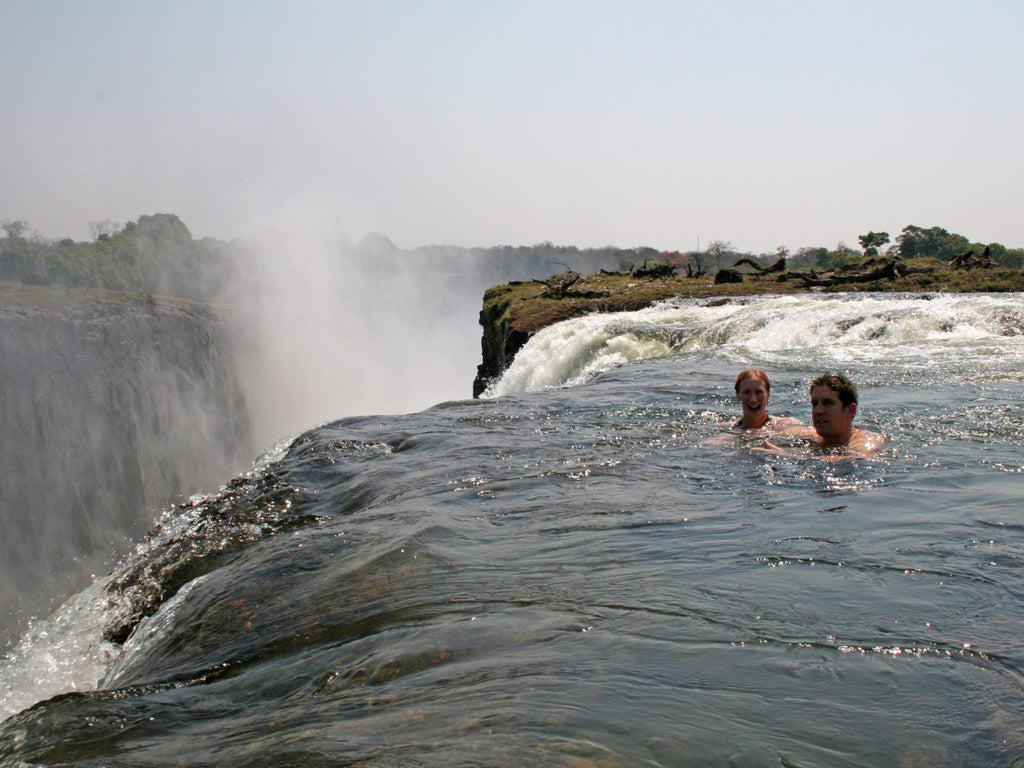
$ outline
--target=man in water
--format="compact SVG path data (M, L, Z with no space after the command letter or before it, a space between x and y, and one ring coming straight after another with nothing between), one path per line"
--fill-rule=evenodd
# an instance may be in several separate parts
M852 423L857 409L858 398L855 385L842 374L824 374L813 381L810 386L813 429L808 427L788 428L784 433L808 438L812 445L838 458L847 457L868 457L884 444L884 438L880 434L853 427Z

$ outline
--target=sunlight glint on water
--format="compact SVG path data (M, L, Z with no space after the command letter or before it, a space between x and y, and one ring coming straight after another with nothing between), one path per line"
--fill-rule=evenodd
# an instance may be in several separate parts
M301 435L223 491L168 515L162 532L77 600L90 608L58 620L68 638L54 646L30 637L5 664L0 761L102 765L122 763L214 765L260 760L295 765L495 765L1010 766L1024 761L1024 512L1024 346L1020 295L908 297L785 297L720 304L681 301L636 313L582 319L539 333L485 400L447 403L410 416L348 418ZM861 387L857 424L885 433L889 442L872 460L831 463L763 454L711 443L738 413L731 383L738 369L754 365L773 376L771 412L807 419L807 383L824 369L846 369ZM47 657L60 655L79 673L47 680ZM24 707L57 692L96 686L99 691Z

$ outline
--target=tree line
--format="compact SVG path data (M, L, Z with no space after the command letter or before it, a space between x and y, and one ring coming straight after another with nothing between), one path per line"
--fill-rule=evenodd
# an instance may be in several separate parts
M145 215L121 227L111 222L94 222L90 227L95 237L93 241L77 242L71 239L47 240L32 232L26 221L5 219L0 223L7 236L0 240L0 279L30 284L54 284L73 288L86 287L172 296L201 301L211 301L235 277L238 261L234 257L237 246L210 238L196 240L182 221L174 214Z
M351 249L361 266L384 275L406 268L428 270L435 274L463 275L470 271L493 284L547 277L564 268L584 275L608 268L627 272L661 262L693 274L713 274L745 257L767 266L784 256L790 269L834 270L857 265L874 256L909 259L931 258L948 263L968 253L985 253L995 265L1019 269L1024 267L1024 249L977 242L943 228L908 225L892 240L888 233L871 231L859 237L859 249L840 242L835 248L805 247L793 252L782 246L774 253L755 254L735 251L729 242L716 239L698 251L662 251L646 246L628 249L611 246L584 249L545 242L527 246L500 246L477 248L432 245L404 251L379 234L369 236ZM25 220L0 219L6 237L0 239L0 279L31 284L56 284L71 287L90 287L172 296L201 301L213 301L232 285L237 289L251 277L245 266L252 257L248 244L240 241L228 243L211 238L195 239L180 218L173 214L152 214L121 226L109 221L91 223L92 241L48 240L32 232Z
M937 226L926 228L909 224L892 240L888 232L869 232L858 237L860 250L841 242L833 249L825 247L804 247L793 253L781 246L775 254L762 254L754 258L763 263L785 255L788 265L794 269L818 268L825 270L834 270L857 265L872 257L883 256L893 258L912 259L931 258L947 263L968 253L979 254L986 253L995 265L1017 269L1024 268L1024 249L1007 247L997 242L987 243L973 242L966 237ZM720 243L714 243L708 251L721 247Z
M256 259L254 243L240 240L228 243L211 238L196 240L177 215L151 214L121 226L108 220L89 224L93 240L78 242L67 238L52 242L31 231L27 221L0 219L6 238L0 238L0 279L30 284L55 284L73 288L88 287L179 297L200 301L212 301L228 295L238 296L256 288L251 267ZM400 249L382 235L372 234L356 245L338 245L339 265L345 255L353 258L343 264L356 265L363 273L384 280L408 269L452 280L474 279L487 285L546 276L565 268L585 273L658 259L659 251L648 247L628 249L613 247L582 249L545 242L529 246L500 246L480 248L429 245L410 250Z

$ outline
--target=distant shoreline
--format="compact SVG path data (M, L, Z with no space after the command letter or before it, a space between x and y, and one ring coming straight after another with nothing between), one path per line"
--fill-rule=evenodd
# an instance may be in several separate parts
M551 324L587 314L639 310L661 301L676 298L710 299L715 298L728 299L768 295L848 293L969 293L1024 292L1024 270L1002 267L956 268L934 259L921 259L908 262L888 261L877 270L830 273L807 273L764 270L760 272L738 273L739 282L717 282L714 276L685 277L674 274L654 277L604 272L581 276L571 272L553 276L546 281L514 282L490 288L484 294L480 320L483 331L482 347L483 357L474 382L474 398L482 393L488 384L505 370L516 353L534 333Z
M601 272L582 277L566 289L564 297L558 298L541 282L514 282L488 289L484 297L484 312L491 305L504 305L507 319L514 330L533 332L554 322L593 312L632 311L671 298L704 298L806 293L884 292L907 293L1024 292L1024 270L996 267L984 269L956 269L927 260L932 263L911 265L905 274L894 278L859 281L855 279L840 280L829 286L810 286L804 273L785 272L743 275L742 282L716 284L714 276L688 277L675 275L666 277L635 277L630 274ZM823 282L834 273L821 273L819 277Z

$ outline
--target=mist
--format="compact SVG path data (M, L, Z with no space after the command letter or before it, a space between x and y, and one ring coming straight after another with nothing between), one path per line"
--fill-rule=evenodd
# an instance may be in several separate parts
M56 604L106 571L143 536L164 508L195 493L214 491L229 477L250 465L253 451L249 419L224 324L207 306L172 298L2 283L0 307L0 486L0 646L14 638L29 617L45 617Z
M424 246L404 250L379 233L356 240L330 216L295 213L277 217L254 235L229 242L196 238L175 214L144 215L101 242L107 268L118 263L110 253L137 253L129 274L141 281L108 293L71 290L57 282L40 288L11 283L12 306L1 305L6 323L0 345L0 380L4 381L5 435L0 521L8 532L0 558L0 645L14 639L28 617L41 618L142 541L155 522L192 496L214 493L274 447L305 430L346 417L415 412L446 401L471 399L481 352L480 312L485 289L511 281L544 278L567 267L586 274L657 254L650 248L581 249L544 242L533 246ZM39 249L73 248L88 257L91 244L59 244L37 239Z
M90 293L47 288L22 308L20 296L36 296L31 287L12 288L0 309L4 332L0 339L0 412L4 426L0 519L5 532L0 558L0 648L16 639L31 618L42 618L140 543L156 520L192 495L214 493L276 443L319 424L349 416L414 412L446 400L470 398L480 351L479 308L490 279L485 270L445 267L400 250L381 235L355 242L339 227L312 217L289 217L255 236L217 249L231 262L190 274L191 283L221 286L210 305L169 297L116 294L96 298Z
M235 252L243 279L224 295L226 314L235 329L240 370L256 443L264 447L307 428L347 416L414 412L443 401L469 398L480 352L478 316L484 291L490 284L485 270L445 271L397 248L379 234L354 242L344 230L329 223L293 218L246 240Z

